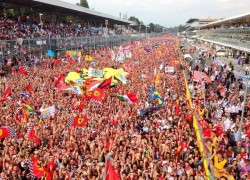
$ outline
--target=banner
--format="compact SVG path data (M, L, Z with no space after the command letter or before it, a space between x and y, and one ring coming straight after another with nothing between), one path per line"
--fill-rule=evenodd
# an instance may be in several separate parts
M46 40L42 40L44 41L36 41L36 44L39 45L45 45L46 44Z
M169 72L173 73L174 71L174 67L172 66L169 66L165 67L165 72Z
M130 51L126 51L125 54L126 58L130 58L128 59L132 58L132 53Z
M71 57L75 56L79 57L83 56L81 54L81 52L77 51L66 51L66 54L70 56Z
M123 52L120 52L118 56L117 54L116 62L117 61L121 63L123 63L125 59L125 56Z
M91 77L102 78L103 76L103 70L98 70L90 67L88 70L88 76Z
M41 116L44 118L48 116L49 117L50 116L54 116L55 112L55 106L50 106L50 107L43 109L41 107L40 112L41 110Z

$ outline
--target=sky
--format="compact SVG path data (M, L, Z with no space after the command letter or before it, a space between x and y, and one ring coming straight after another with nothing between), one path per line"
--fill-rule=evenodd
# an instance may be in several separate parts
M177 26L181 24L185 24L186 21L191 18L198 18L211 17L226 18L250 12L250 0L87 0L90 8L100 12L119 17L120 11L122 15L127 13L128 17L133 16L138 18L146 24L153 23L162 25L166 27L172 27ZM78 2L80 0L62 0L74 4Z

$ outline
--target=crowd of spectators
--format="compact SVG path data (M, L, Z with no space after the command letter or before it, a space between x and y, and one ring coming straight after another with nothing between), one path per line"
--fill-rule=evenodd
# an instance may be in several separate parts
M198 109L197 118L202 130L203 138L208 156L207 156L210 161L209 166L216 178L225 179L248 179L250 178L249 159L249 145L250 131L249 127L250 119L250 100L249 91L245 92L245 86L242 77L234 74L234 67L232 63L225 64L216 62L211 58L206 60L212 62L210 65L198 70L205 72L212 82L213 83L205 83L205 78L200 82L194 82L190 81L189 85L194 104L194 107ZM244 96L246 92L246 102L244 105ZM190 71L191 77L192 75L192 71Z
M10 96L6 101L1 103L0 110L1 114L0 121L2 126L10 126L16 129L16 138L5 138L0 141L1 148L0 167L2 179L31 179L32 172L28 165L28 158L37 157L41 165L52 179L102 179L105 173L105 164L108 152L112 152L112 165L122 180L155 179L205 179L203 163L206 154L200 154L199 148L192 125L192 116L195 111L190 108L186 98L184 77L182 71L185 66L176 66L174 72L168 72L167 67L172 66L173 59L182 57L180 51L176 45L179 42L177 38L169 36L144 40L132 43L125 43L122 47L130 47L133 57L124 61L130 68L127 84L119 84L105 92L105 101L101 104L90 102L72 92L61 91L55 87L54 81L58 74L65 74L80 68L87 68L93 66L83 58L77 62L72 62L68 69L62 64L51 66L50 61L44 60L41 66L31 66L29 75L20 78L20 74L13 70L11 75L1 78L1 95L7 87L11 87L12 91ZM39 120L35 114L28 114L27 121L17 121L19 102L23 100L19 93L24 93L28 83L33 89L33 93L26 99L33 108L38 109L54 105L56 109L56 115ZM100 69L106 67L118 67L122 65L110 59L110 49L117 53L121 49L115 47L108 49L99 49L91 53L95 62L94 69ZM157 99L148 103L149 88L154 86L165 103L155 110L141 116L135 111L158 106ZM138 105L119 101L114 95L115 93L124 94L135 91L139 99ZM66 125L70 119L76 116L87 116L88 121L85 127L68 128ZM26 133L31 123L34 123L35 133L40 140L40 145L27 137ZM74 105L74 101L84 99L84 108L79 110ZM154 75L157 69L157 84ZM197 99L202 96L197 94ZM159 50L163 51L160 55Z
M102 28L92 26L88 23L81 23L61 21L57 22L51 22L50 18L45 18L41 15L35 16L29 17L31 16L24 16L20 17L8 16L4 13L1 17L0 21L1 27L1 33L0 37L3 39L32 38L37 38L42 37L47 38L50 36L51 38L56 37L68 37L75 36L98 35L102 35Z
M241 24L236 23L235 24L223 25L222 25L218 27L212 27L214 28L209 27L202 30L217 30L232 29L239 29L248 28L250 27L250 23L239 23Z
M32 172L28 167L28 158L37 157L52 179L102 179L105 173L105 164L108 152L112 152L112 165L122 179L205 179L205 173L203 164L204 158L208 160L211 174L220 179L250 179L249 169L250 107L250 100L247 94L242 127L240 118L243 110L244 88L242 79L234 75L232 63L221 65L214 63L200 70L206 73L212 83L206 83L204 78L201 82L193 81L191 70L188 84L193 101L194 108L190 109L189 102L186 98L184 78L182 70L188 70L184 62L183 66L176 66L174 73L169 73L166 68L173 65L172 61L176 58L181 59L182 54L176 45L179 39L171 36L144 40L137 42L123 44L124 47L129 47L134 57L126 60L126 64L130 66L131 71L128 77L128 84L121 84L108 90L105 94L105 101L101 104L85 101L83 109L79 110L74 106L74 102L82 98L72 92L59 91L55 86L54 81L58 74L66 74L77 69L93 66L83 58L79 61L72 63L68 69L62 63L53 67L49 61L44 60L41 66L31 66L29 75L21 78L19 73L15 71L0 79L0 89L2 95L7 87L12 87L11 97L1 104L0 110L1 114L0 120L1 126L10 126L16 129L17 134L16 138L6 138L1 140L1 150L0 167L2 179L31 179ZM29 114L26 122L20 122L16 120L18 115L17 110L20 106L19 102L24 99L18 95L23 92L29 83L34 90L27 100L31 106L37 109L54 105L56 109L56 114L41 121L34 114ZM118 52L120 48L98 49L91 53L96 64L94 68L99 69L106 67L118 67L122 65L110 59L110 51ZM166 102L159 109L143 116L134 113L139 109L144 109L157 106L157 101L148 102L148 88L154 86ZM132 104L121 102L115 98L114 93L124 94L128 92L135 92L140 100L140 104ZM202 132L205 150L202 155L199 150L200 142L196 141L195 132L192 126L192 115L196 116ZM82 128L66 128L69 119L78 115L88 117L88 124ZM27 137L26 132L31 123L35 123L35 132L42 144L36 143ZM154 73L157 69L161 81L155 85ZM17 61L20 66L25 61ZM163 53L158 56L159 48Z
M55 20L51 20L52 17L42 15L42 14L31 16L14 16L4 13L0 15L0 39L7 39L12 40L10 39L24 38L22 39L29 38L39 38L41 37L46 38L50 37L53 38L60 37L91 36L112 35L129 33L135 31L129 31L126 27L120 28L118 27L116 28L108 26L108 29L104 24L103 27L87 22L73 21L59 20L58 18L54 17Z

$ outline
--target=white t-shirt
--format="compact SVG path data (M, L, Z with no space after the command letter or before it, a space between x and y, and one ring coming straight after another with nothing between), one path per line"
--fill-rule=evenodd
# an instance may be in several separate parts
M215 76L213 74L210 78L212 82L215 80Z
M224 131L228 131L226 130L230 129L230 122L231 122L228 118L224 121L223 125L224 123Z

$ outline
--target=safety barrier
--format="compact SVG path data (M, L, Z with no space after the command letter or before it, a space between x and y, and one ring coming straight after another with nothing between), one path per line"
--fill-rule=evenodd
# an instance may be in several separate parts
M152 37L162 35L157 33L148 33L146 34L142 33L140 34L123 35L101 36L82 36L78 37L74 36L66 37L52 37L54 38L49 37L45 38L32 38L9 40L0 40L0 68L3 61L4 56L12 57L13 55L22 57L24 55L31 57L37 56L38 57L46 57L48 48L49 49L57 53L68 50L76 50L85 49L85 50L109 47L118 46L125 42L133 41L143 39L148 37Z
M213 180L215 179L212 171L210 170L209 169L209 163L208 158L205 152L204 151L204 142L202 136L202 132L197 120L196 116L194 114L193 117L193 126L195 130L196 135L199 145L198 143L199 150L201 154L204 158L203 159L203 165L205 169L205 173L208 180ZM193 109L192 97L191 96L188 85L187 80L187 76L185 71L183 71L184 79L185 79L186 93L186 97L189 103L191 109Z

